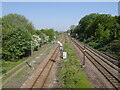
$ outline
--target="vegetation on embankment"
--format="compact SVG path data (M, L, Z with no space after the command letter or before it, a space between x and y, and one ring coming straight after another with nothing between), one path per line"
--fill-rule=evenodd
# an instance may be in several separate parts
M9 14L5 16L4 15L1 19L0 17L0 25L2 25L2 58L3 64L1 61L0 66L4 66L8 65L8 66L12 67L25 60L25 59L23 58L28 57L31 55L31 51L35 51L38 50L39 47L44 44L50 42L55 39L54 36L58 37L59 32L55 31L53 30L55 29L48 29L36 30L31 22L23 16L18 14ZM3 67L2 73L8 72L7 71L8 69L5 70ZM7 64L11 64L11 66L9 65Z
M72 36L78 39L79 40L84 42L88 44L96 49L100 50L113 55L119 60L120 58L120 16L112 16L108 14L98 14L92 13L94 14L87 15L85 16L80 20L78 25L76 26L72 25L70 29L70 30L67 31L70 32L71 36Z
M44 47L39 49L39 50L34 52L34 54L30 57L25 58L20 60L16 62L5 61L1 63L4 63L2 68L4 69L2 70L8 72L9 70L13 70L11 71L5 75L2 79L3 83L5 81L17 72L21 73L21 71L22 73L25 67L30 68L30 71L35 70L33 68L37 67L38 63L39 61L40 63L40 59L35 58L42 54L44 55L45 52L46 54L50 52L51 48L51 44L47 44L45 45L44 46ZM27 64L27 63L31 65L31 67L28 65ZM36 63L33 63L34 60ZM1 71L0 73L1 75ZM16 75L18 75L17 73ZM23 62L24 61L26 62Z
M64 51L67 52L67 58L62 60L61 63L61 67L63 67L59 69L61 70L58 72L58 78L59 78L58 82L60 83L60 88L92 88L92 86L89 81L87 77L83 71L82 68L83 70L82 66L78 60L76 55L71 45L69 39L68 41L68 37L66 41L65 39Z

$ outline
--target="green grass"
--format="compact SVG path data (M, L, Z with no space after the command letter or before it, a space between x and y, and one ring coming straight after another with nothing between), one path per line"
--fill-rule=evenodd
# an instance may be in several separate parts
M2 70L0 70L0 75L1 75L7 72L13 68L17 65L21 63L27 59L29 58L32 59L30 58L31 56L27 57L24 57L26 58L20 59L20 60L16 62L6 61L2 60L1 64L2 62ZM36 53L31 57L34 58L36 57L36 54L43 52L43 50L39 50L34 52ZM49 46L49 44L46 45Z
M66 41L67 41L65 44L65 52L67 52L67 54L68 54L66 59L62 60L61 64L62 63L61 67L62 65L62 69L58 72L59 76L59 78L60 82L64 83L59 87L64 88L92 88L92 86L87 77L83 71L82 69L82 65L80 63L77 59L75 52L74 52L70 43L70 41L69 43L67 39ZM63 61L66 60L70 60L66 62Z
M27 67L27 64L25 63L19 66L14 70L2 78L2 81L4 81L14 73L24 66L26 65ZM29 60L28 63L32 61L33 58L36 58L34 57L36 56L32 57L32 59ZM39 51L39 53L40 53L40 52Z
M29 69L29 66L25 63L23 63L23 64L19 66L14 70L8 74L3 77L2 80L3 82L13 74L24 66L26 65ZM25 58L22 60L17 61L19 62L13 62L7 63L6 61L7 65L6 63L6 69L8 64L8 67L9 65L8 69L12 68L19 64L20 63L25 60L26 59ZM26 60L28 58L29 58L29 61L26 62L30 63L36 56L36 54L40 53L39 54L43 52L44 50L45 49L37 51L35 52L37 53L32 56L32 59L31 57L27 57ZM44 52L48 52L50 50L48 49ZM15 75L19 77L18 78L22 75L17 75L19 74ZM49 44L47 44L47 47L51 45ZM21 73L20 71L19 73ZM12 64L13 64L13 65L12 66Z
M19 66L14 70L2 78L2 80L3 82L14 73L24 66L25 65L27 64L25 63Z
M26 73L24 72L20 72L14 77L17 78L21 78L22 75L26 75ZM27 67L24 69L27 70L31 68Z
M25 77L25 72L22 72L22 71L18 73L14 76L13 75L13 80L16 78L17 79L21 80L22 78L23 77L20 77L24 75ZM6 85L1 86L4 88L8 88L6 86L14 82L14 81L11 82L9 79L5 84ZM26 69L29 67L25 68Z
M2 64L2 72L1 70L0 74L3 73L3 74L7 72L13 68L17 65L21 63L29 57L25 57L27 58L24 58L16 62L4 61L3 59Z
M22 62L28 58L30 58L29 61L26 62L30 63L35 57L35 53L32 57L33 58L27 57L25 58L20 60L17 62L7 62L9 61L5 62L5 63L3 67L4 69L2 70L7 70L8 71L14 67ZM19 66L14 70L2 78L2 81L4 81L8 78L14 73L24 66L26 65L27 67L27 64L25 63ZM39 53L43 52L43 50L38 50L40 51L36 52L36 54ZM47 49L46 53L48 51Z

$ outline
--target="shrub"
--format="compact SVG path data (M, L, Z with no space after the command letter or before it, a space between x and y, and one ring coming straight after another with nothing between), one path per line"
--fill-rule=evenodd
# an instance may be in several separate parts
M91 42L88 43L90 46L95 47L97 46L97 43L91 41Z
M3 45L2 50L3 48L3 54L2 58L5 60L16 61L24 56L28 56L30 52L31 48L31 41L30 43L31 39L31 35L28 31L28 30L23 27L15 27L17 28L13 29L11 33L4 37L3 35Z

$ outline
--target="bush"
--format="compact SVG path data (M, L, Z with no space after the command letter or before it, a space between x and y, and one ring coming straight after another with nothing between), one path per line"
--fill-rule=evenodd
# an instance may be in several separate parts
M115 40L110 43L110 48L111 52L112 52L116 55L117 55L118 58L120 58L119 55L120 57L120 40Z
M17 27L13 30L12 31L12 32L6 36L4 37L3 35L3 49L2 47L3 51L3 55L2 58L7 61L9 60L10 61L16 61L24 56L28 56L31 50L31 41L30 43L31 39L31 34L27 31L29 30L27 30L23 27Z
M103 47L104 48L99 48L98 50L102 51L106 51L107 49Z
M47 35L46 39L47 39L49 38L48 42L52 42L50 41L54 40L54 35L55 33L53 29L45 29L47 30L42 29L41 31L46 35ZM49 37L48 38L48 36L49 36Z
M92 41L87 44L93 47L96 47L98 44Z
M49 36L48 36L45 34L40 30L36 30L36 33L41 39L40 43L39 41L40 46L44 44L49 40Z

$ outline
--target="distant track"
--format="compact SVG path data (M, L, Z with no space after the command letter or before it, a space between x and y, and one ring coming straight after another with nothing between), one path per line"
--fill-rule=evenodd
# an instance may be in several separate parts
M113 88L114 86L116 90L120 89L120 78L117 76L119 76L119 72L120 68L112 63L107 59L109 59L107 55L105 58L105 55L101 55L100 53L95 51L95 50L88 46L85 46L85 51L86 49L85 54L85 55L93 64L105 77L113 86ZM84 44L79 42L73 38L69 37L74 44L79 48L82 53L84 53L84 50L83 52L84 48Z

